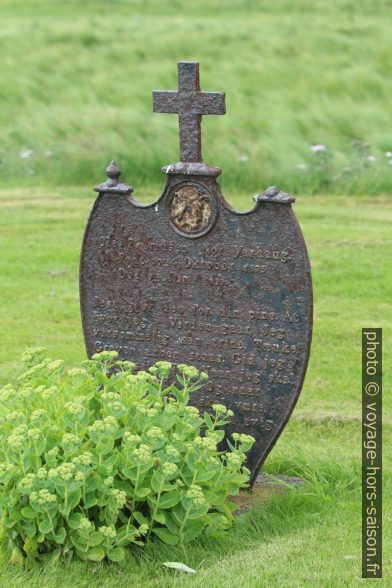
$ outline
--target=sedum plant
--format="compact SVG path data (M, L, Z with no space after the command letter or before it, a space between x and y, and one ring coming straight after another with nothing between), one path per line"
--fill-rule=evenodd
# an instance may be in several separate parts
M234 505L226 500L248 484L249 472L244 465L246 454L255 440L247 435L234 434L227 450L221 452L217 446L224 437L224 428L233 413L221 404L213 404L213 413L201 415L197 408L189 405L190 394L198 390L207 379L207 375L190 366L178 365L175 370L169 362L159 361L147 371L136 372L134 363L118 360L117 352L102 352L81 363L80 367L66 370L63 360L49 360L43 347L25 352L23 359L26 369L16 386L6 385L0 389L0 546L12 562L21 563L25 557L36 558L48 553L96 561L106 558L113 561L122 561L130 544L142 545L154 537L173 546L193 540L201 533L228 528L232 522Z

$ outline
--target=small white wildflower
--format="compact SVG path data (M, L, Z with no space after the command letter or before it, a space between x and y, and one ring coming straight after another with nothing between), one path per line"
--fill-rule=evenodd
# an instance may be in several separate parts
M315 144L310 146L310 150L314 153L324 152L327 149L325 145L321 144Z
M296 164L296 169L301 170L305 170L307 169L307 165L303 163L300 163Z
M34 151L31 149L25 149L20 152L20 157L22 160L26 160L30 158L34 155Z
M367 158L366 158L368 162L372 163L376 161L376 157L373 155L368 155Z
M385 153L385 157L390 158L392 158L392 151L386 151Z
M249 160L249 157L246 155L242 155L238 157L238 161L241 162L245 162Z

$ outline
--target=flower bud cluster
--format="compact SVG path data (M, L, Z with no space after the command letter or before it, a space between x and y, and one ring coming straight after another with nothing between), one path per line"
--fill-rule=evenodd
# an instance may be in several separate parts
M114 416L109 415L103 419L94 421L94 423L88 427L88 430L95 433L100 432L110 432L117 428L118 424Z
M36 502L41 505L43 505L47 504L47 505L55 503L57 500L56 495L51 493L46 489L41 489L38 493L33 491L30 495L30 501L32 502Z
M135 444L139 442L140 440L140 436L138 435L133 434L128 431L126 431L123 436L123 442L127 444Z
M95 353L92 357L93 360L104 361L108 361L117 359L118 355L118 351L101 351L103 352Z
M202 505L206 503L201 487L197 485L191 485L186 493L186 497L191 500L194 504L198 505Z
M83 482L85 481L85 474L83 472L78 471L75 475L75 481L84 483Z
M178 364L177 367L177 371L183 375L185 377L189 379L196 379L199 375L199 371L196 367L192 366L189 366L185 364Z
M214 436L210 436L202 437L199 436L194 438L194 445L202 448L209 451L216 451L217 449L216 440Z
M162 472L165 477L170 477L175 475L176 474L178 470L177 465L171 462L167 462L163 464L162 468Z
M28 430L27 435L29 439L34 440L39 440L41 436L41 430L37 428L32 428Z
M234 432L232 435L232 437L234 441L238 441L242 443L252 443L252 445L255 441L255 439L253 436L245 434L241 434Z
M59 452L59 448L55 446L50 450L47 453L47 457L50 459L56 459L58 456Z
M69 402L65 404L65 408L72 416L77 417L81 416L84 412L84 408L83 405L78 402Z
M89 531L92 527L93 525L91 521L86 517L82 517L80 521L78 529L82 531Z
M149 439L154 440L158 440L163 438L164 436L164 434L161 428L154 426L153 426L147 431L146 435Z
M86 373L85 369L81 368L72 368L67 371L68 376L73 377L82 376L86 375Z
M65 446L71 446L76 445L80 443L80 441L79 437L73 434L69 433L65 433L63 436L61 443Z
M16 391L14 389L11 385L8 384L3 386L0 390L0 399L1 403L4 403L10 400L16 395Z
M166 361L158 361L159 362L156 362L154 368L155 366L158 370L160 375L160 378L165 379L168 377L172 368L172 364L170 362Z
M17 451L21 451L24 447L25 445L26 439L23 435L13 434L8 437L8 443L11 448Z
M118 413L124 411L124 406L121 402L117 401L112 401L107 404L107 409L110 411Z
M43 409L36 409L38 410L34 410L31 415L31 420L34 421L41 419L46 413L47 412Z
M46 467L41 467L40 469L39 467L37 474L37 478L40 480L45 480L47 477L48 473Z
M47 369L50 371L54 371L52 372L59 371L64 365L64 361L62 360L54 360L47 365Z
M234 453L229 453L227 456L227 464L233 466L234 468L238 468L241 466L243 459L241 456L241 455Z
M114 539L116 536L116 531L113 525L109 526L103 526L99 527L99 532L106 538L110 539Z
M39 363L41 362L46 353L46 348L42 347L33 347L35 348L30 348L28 349L23 353L21 358L23 363L26 365L32 365L38 362Z
M78 456L73 457L72 459L72 463L78 465L82 465L86 466L91 465L93 456L91 452L84 452Z
M167 445L165 448L166 455L173 458L179 458L180 454L178 450L172 445Z
M190 406L186 406L185 411L186 409L186 413L190 416L198 417L199 415L199 411L196 407Z
M23 492L27 492L32 489L33 486L36 479L36 477L34 473L27 473L26 476L21 479L18 485L18 489L23 493Z
M140 464L144 464L144 463L148 462L151 457L151 451L150 447L144 444L141 444L140 447L133 450L132 455L136 462Z
M41 395L44 400L48 400L52 398L58 392L58 388L56 386L52 386L48 388L44 388L41 393Z
M112 494L116 500L118 508L122 508L124 505L126 501L126 494L124 491L114 488L111 492Z
M12 464L3 462L0 462L0 478L4 476L13 471L13 467Z
M118 393L114 392L104 392L101 394L101 398L105 400L112 401L116 401L120 399L120 395Z
M65 481L68 481L72 479L75 471L75 467L74 463L68 462L64 462L56 468L49 469L49 478L58 477Z

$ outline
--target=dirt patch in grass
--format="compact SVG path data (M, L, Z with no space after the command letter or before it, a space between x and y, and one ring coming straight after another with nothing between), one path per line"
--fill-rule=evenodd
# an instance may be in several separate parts
M283 492L289 487L297 487L303 483L302 479L298 477L279 475L274 476L266 474L260 474L256 479L254 486L251 490L242 491L236 496L229 499L237 504L237 509L234 513L238 515L254 507L266 502L274 494Z

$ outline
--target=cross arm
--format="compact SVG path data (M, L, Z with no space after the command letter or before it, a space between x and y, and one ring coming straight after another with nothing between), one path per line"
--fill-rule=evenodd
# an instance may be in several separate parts
M222 115L226 113L225 102L225 93L211 92L200 92L197 100L195 105L195 109L197 113L201 114Z
M179 100L177 91L153 91L153 112L164 113L179 113Z

